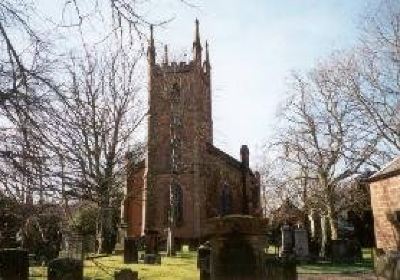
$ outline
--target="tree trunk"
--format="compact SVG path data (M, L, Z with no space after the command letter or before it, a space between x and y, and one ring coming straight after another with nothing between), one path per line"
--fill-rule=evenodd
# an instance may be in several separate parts
M322 172L319 175L320 183L325 196L325 209L326 215L328 219L330 228L331 240L337 240L338 236L338 228L336 216L334 197L334 189L332 185L328 181L328 177L326 173ZM324 257L326 256L326 248L328 240L328 237L325 216L324 219L321 219L322 237L321 252L321 256Z
M337 218L335 213L334 206L329 203L327 207L328 207L328 215L330 227L331 235L331 239L333 240L337 240L338 238L338 227Z
M327 212L329 220L331 235L331 239L333 240L337 240L338 238L338 227L336 211L335 212L334 197L333 188L332 186L328 186L327 199L328 200L327 207Z
M326 217L325 215L321 215L320 221L321 229L321 243L320 252L320 256L324 258L325 256L326 258L326 254L327 240L328 240L326 222Z
M114 232L112 219L113 209L110 207L101 207L100 210L98 230L98 243L99 241L98 253L108 254L112 254L112 252L114 248L115 234Z

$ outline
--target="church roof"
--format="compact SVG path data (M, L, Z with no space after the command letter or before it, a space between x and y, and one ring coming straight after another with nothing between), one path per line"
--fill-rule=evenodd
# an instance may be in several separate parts
M216 147L212 144L211 143L207 143L207 149L210 153L215 155L224 160L228 163L234 166L234 167L241 168L242 164L240 161L228 154Z
M399 175L400 175L400 156L398 156L391 161L383 167L382 167L380 171L376 172L375 174L368 178L368 182L373 182L392 177Z
M211 143L207 143L207 150L209 153L214 155L225 161L227 163L234 167L239 169L243 168L242 164L243 163L232 156L216 147L212 144ZM249 167L248 169L248 173L249 171L250 176L255 176L253 172Z

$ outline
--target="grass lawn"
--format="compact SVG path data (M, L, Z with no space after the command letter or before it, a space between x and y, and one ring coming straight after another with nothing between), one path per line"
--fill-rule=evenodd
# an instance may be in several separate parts
M327 262L321 262L310 264L301 264L297 266L298 273L303 274L345 274L364 273L368 273L372 271L372 266L370 263L363 261L359 262L352 264L347 264L343 263L339 264L334 264Z
M178 253L176 257L162 257L162 265L150 265L138 264L124 265L122 261L122 256L113 256L95 259L92 261L85 261L85 268L84 275L90 279L113 279L113 271L117 269L128 268L139 272L139 278L142 280L154 279L167 280L195 280L199 279L199 273L196 267L196 254L192 252L185 253ZM107 274L111 272L111 275Z
M114 280L114 271L124 268L129 268L139 272L139 278L142 280L147 280L151 279L158 280L199 280L199 272L196 267L196 253L192 252L181 252L183 253L178 253L176 257L162 257L162 265L131 264L127 265L123 264L123 256L119 255L119 256L114 255L85 261L84 274L86 280ZM48 268L34 267L30 267L30 279L34 280L45 280L46 270Z
M362 252L363 258L361 261L352 264L340 263L320 262L308 264L298 264L297 269L298 273L303 274L343 274L364 273L368 273L373 271L373 262L372 258L371 249L365 247Z
M196 267L196 252L179 252L176 257L162 257L162 265L155 265L133 264L127 265L123 264L123 257L115 255L97 258L92 260L86 260L84 270L85 279L90 280L109 280L114 279L114 271L124 268L129 268L139 272L139 278L142 280L199 280L199 272ZM340 274L367 273L372 271L373 267L371 254L369 249L363 249L363 260L353 264L334 264L327 262L309 263L299 264L297 270L299 274ZM30 275L35 277L30 277L30 279L41 280L45 280L46 268L36 267L32 267Z

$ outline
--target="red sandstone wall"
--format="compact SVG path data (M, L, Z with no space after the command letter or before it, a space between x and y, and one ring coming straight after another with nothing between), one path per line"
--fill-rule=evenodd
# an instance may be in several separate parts
M175 235L178 238L191 238L195 237L196 222L200 224L200 235L205 222L209 218L219 216L220 197L224 181L230 186L232 193L232 214L242 213L242 176L240 164L233 165L224 159L212 154L203 154L200 172L200 177L195 181L195 175L191 172L181 174L179 180L183 193L183 224L176 228ZM143 178L144 176L145 168L141 168L129 177L128 182L128 197L126 207L126 212L128 224L128 236L140 236L142 233L142 229L144 217L143 210L143 192L145 183ZM154 223L161 234L167 227L167 210L169 206L169 186L171 182L171 174L155 175L154 183L157 190L155 198L157 202L155 206ZM247 180L248 198L250 214L256 215L257 207L252 207L252 189L257 188L256 183L256 178L247 174ZM196 183L199 187L200 192L197 198L194 189ZM196 213L196 207L200 207L200 213ZM198 219L196 215L200 215Z
M400 237L399 228L389 221L387 214L400 209L400 176L390 178L381 180L370 184L371 196L371 203L373 212L376 243L377 248L381 248L385 250L400 250Z
M241 213L243 200L242 189L243 182L242 181L242 171L239 167L229 163L225 160L215 155L209 154L205 161L209 165L205 167L205 172L204 176L206 179L205 183L204 202L206 207L204 209L206 213L203 215L207 218L218 216L218 212L220 205L220 196L224 182L226 182L230 187L232 191L232 214ZM246 184L249 213L254 216L258 212L260 204L256 205L253 205L253 194L259 190L256 184L256 179L248 173L246 177ZM259 193L258 195L257 194L259 200Z
M180 185L182 189L183 197L183 221L182 225L178 226L175 231L175 237L182 238L193 238L195 234L194 235L195 209L195 199L193 191L194 179L193 174L182 174L179 179ZM157 196L157 214L155 218L157 220L156 223L159 231L162 232L167 228L168 224L167 215L168 215L169 199L169 187L171 182L171 178L169 174L159 175L155 177L155 183L158 189Z
M205 175L207 179L205 183L204 201L205 205L204 209L206 212L204 216L207 218L215 217L219 215L220 197L224 182L225 182L231 187L232 201L232 213L240 213L241 209L242 192L242 176L240 170L228 164L223 160L213 155L209 155L205 162L208 164L205 168Z

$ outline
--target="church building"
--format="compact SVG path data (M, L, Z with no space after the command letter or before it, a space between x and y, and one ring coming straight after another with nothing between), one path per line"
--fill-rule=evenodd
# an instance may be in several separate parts
M240 161L234 158L213 145L212 97L211 82L211 66L207 41L204 54L200 39L198 19L196 20L192 59L188 62L169 62L168 51L165 45L162 61L157 61L152 28L148 47L148 130L146 159L142 162L134 164L128 160L126 195L124 202L124 221L127 226L127 237L140 237L146 235L146 232L157 232L160 237L165 237L172 213L174 226L174 235L176 242L199 241L204 235L204 225L209 218L231 214L242 214L256 216L261 216L260 195L260 177L258 172L253 172L249 167L249 150L245 144L240 149Z

